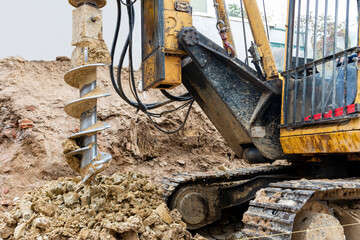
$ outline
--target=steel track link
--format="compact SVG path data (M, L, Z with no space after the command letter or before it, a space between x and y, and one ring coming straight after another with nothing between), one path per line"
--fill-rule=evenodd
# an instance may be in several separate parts
M245 225L242 231L245 236L262 239L283 240L291 240L295 216L300 212L303 207L307 202L312 200L321 201L345 199L347 200L354 199L360 199L360 179L343 179L339 180L293 180L270 184L269 187L263 189L258 192L256 198L250 202L249 208L242 218Z

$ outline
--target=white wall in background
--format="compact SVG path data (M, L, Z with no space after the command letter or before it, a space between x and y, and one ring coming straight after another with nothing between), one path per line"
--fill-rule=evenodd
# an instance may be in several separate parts
M0 59L9 56L21 56L28 60L53 60L58 56L66 56L70 57L74 47L71 46L72 30L72 11L74 8L70 6L67 0L0 0L1 4L0 23ZM202 33L220 45L221 45L221 40L215 26L216 20L212 9L207 13L203 14L194 12L193 21L194 26ZM107 6L103 8L104 28L104 39L110 50L112 43L117 14L115 0L108 0ZM141 41L140 18L140 1L135 2L136 21L134 35L134 67L139 69L141 61ZM239 59L244 60L245 56L244 39L241 19L231 18L231 24L233 33L236 40L236 47ZM122 23L118 43L117 60L128 32L127 19L127 14L123 6ZM245 23L248 47L252 39L249 25Z
M0 14L0 58L18 55L23 57L28 60L53 60L58 56L66 56L70 57L74 47L71 46L72 34L72 11L74 8L69 4L67 0L0 0L1 7ZM110 49L112 42L116 20L116 0L109 0L107 6L103 8L104 26L104 39ZM140 26L139 3L136 3L136 23L135 30L134 45L140 46ZM120 45L125 39L128 26L123 24L119 39ZM140 55L140 51L135 51L135 58L139 63ZM122 14L122 19L124 24L126 20L126 14ZM122 12L125 13L125 8Z

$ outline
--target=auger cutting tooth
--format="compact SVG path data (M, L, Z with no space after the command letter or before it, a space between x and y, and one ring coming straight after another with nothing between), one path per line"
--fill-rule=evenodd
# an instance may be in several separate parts
M67 72L64 77L66 83L80 90L80 98L69 103L64 107L67 114L75 118L80 119L80 131L67 137L76 141L80 148L66 154L65 157L76 157L80 158L80 173L83 179L83 182L87 182L93 179L96 174L106 169L112 157L110 154L99 152L97 148L97 133L111 127L109 124L103 123L97 121L97 99L100 98L110 96L110 94L97 87L96 79L98 66L102 66L105 64L94 64L90 65L86 65L75 68Z

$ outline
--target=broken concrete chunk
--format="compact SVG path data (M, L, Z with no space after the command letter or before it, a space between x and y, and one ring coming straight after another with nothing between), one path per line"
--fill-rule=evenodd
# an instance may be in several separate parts
M100 193L100 189L99 186L93 185L95 186L92 186L86 185L83 190L83 191L82 195L89 196L87 197L92 198L94 196L99 194Z
M20 223L22 224L17 224L19 225L15 228L14 233L14 238L16 239L20 239L24 234L26 229L27 223Z
M133 231L129 231L131 232L128 232L121 234L122 239L131 240L139 240L139 237L137 233Z
M66 207L71 207L76 204L80 203L79 200L79 195L77 193L73 192L70 192L64 195L64 202Z
M113 240L117 240L117 238L116 238L111 234L109 229L103 228L100 233L99 239Z
M155 229L161 231L159 232L164 232L168 230L169 230L169 226L164 224L160 225L156 225L155 228Z
M9 226L4 222L0 222L0 239L6 239L8 238L13 234L14 230L15 227L11 227Z
M80 199L82 208L84 206L90 205L90 197L88 196L81 196Z
M148 183L144 186L144 190L147 191L153 191L156 187L154 186L156 185L150 182Z
M156 209L156 211L163 221L167 223L167 224L171 224L173 221L173 220L170 215L169 211L164 202L163 204L159 205Z
M76 187L76 183L72 181L66 181L64 185L65 185L64 188L64 192L71 192L75 191Z
M52 198L56 198L57 195L59 195L63 194L63 184L60 182L53 182L55 183L51 183L48 187L46 192L48 196L50 196Z
M21 201L19 206L20 210L21 216L24 220L29 220L33 214L33 210L32 207L33 203L29 201Z
M9 226L16 226L17 222L15 218L14 220L14 216L7 212L5 212L4 215L4 222Z
M37 217L39 218L35 218L32 222L33 226L41 230L45 230L49 227L50 223L50 222L49 218L45 217Z
M114 173L111 177L112 178L114 183L112 184L117 185L118 185L122 183L125 179L125 176L122 174L118 173Z
M106 202L104 198L101 198L93 197L91 201L91 206L92 210L96 211L97 212L104 209L105 205Z
M79 238L82 240L84 240L89 239L91 234L91 230L87 228L85 228L81 230L79 234Z
M146 226L150 226L156 223L160 223L161 221L161 219L159 215L155 213L152 214L147 218L144 220L144 225Z
M43 201L36 201L32 206L32 210L38 213L41 213L45 215L50 217L51 216L55 213L56 207L50 203Z
M184 231L184 229L181 225L175 224L174 226L165 233L163 238L161 239L164 240L175 240L186 239L190 239L190 233L186 231Z
M116 232L121 233L132 231L133 231L137 232L142 226L142 221L140 217L138 216L133 216L129 218L127 222L121 223L111 223L110 221L106 220L103 221L104 225L104 227L111 230Z

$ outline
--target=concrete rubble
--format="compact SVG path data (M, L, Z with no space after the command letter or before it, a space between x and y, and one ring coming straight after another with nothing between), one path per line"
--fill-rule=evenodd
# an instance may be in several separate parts
M60 178L24 195L17 206L10 212L6 212L0 222L0 239L55 239L89 239L94 240L111 239L148 240L152 239L173 240L182 239L186 240L197 239L205 239L198 235L194 237L186 230L186 225L181 221L181 217L177 209L170 211L161 197L162 191L150 180L146 177L135 173L124 174L116 173L110 177L98 175L97 182L92 185L85 185L81 183L79 177L69 178Z

